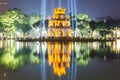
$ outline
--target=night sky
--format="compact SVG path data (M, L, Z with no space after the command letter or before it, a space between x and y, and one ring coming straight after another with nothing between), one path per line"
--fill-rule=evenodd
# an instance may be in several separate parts
M80 13L84 13L89 14L89 15L92 19L96 17L99 17L110 16L114 18L120 17L120 0L77 0L77 12ZM9 2L9 7L12 8L17 8L21 9L24 13L29 14L34 12L39 13L41 12L41 0L11 0L7 1ZM56 7L58 7L58 0L47 0L47 10L46 8L47 13L46 11L47 16L51 16L53 12L53 8ZM67 7L67 2L66 0L62 0L62 7Z

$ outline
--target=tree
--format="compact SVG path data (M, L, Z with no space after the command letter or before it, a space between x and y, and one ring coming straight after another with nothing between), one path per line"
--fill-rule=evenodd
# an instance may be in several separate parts
M2 23L2 15L0 15L0 31L2 34L1 38L2 37L4 36L5 29L4 31L4 25Z
M80 13L75 16L76 23L76 27L77 26L79 30L80 28L81 34L82 36L87 34L89 32L90 28L89 24L90 20L89 16L86 14L80 14Z
M35 13L32 13L32 14L28 16L28 21L29 25L33 28L37 26L38 25L37 22L38 24L41 20L42 19L41 16Z
M32 28L28 23L22 24L16 23L16 25L17 31L18 31L24 34L25 36L25 33L29 32Z
M11 35L15 34L17 27L16 25L21 24L25 24L25 16L21 11L20 9L14 8L15 9L11 9L7 10L7 12L5 14L1 16L1 21L4 27L5 32L9 35Z
M1 21L0 23L0 32L4 32L4 27Z

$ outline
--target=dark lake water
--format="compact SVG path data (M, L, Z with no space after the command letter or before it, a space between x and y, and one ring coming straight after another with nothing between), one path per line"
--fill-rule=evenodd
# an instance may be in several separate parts
M0 41L0 80L120 80L120 40L116 40L118 41L110 42L25 42L7 41Z

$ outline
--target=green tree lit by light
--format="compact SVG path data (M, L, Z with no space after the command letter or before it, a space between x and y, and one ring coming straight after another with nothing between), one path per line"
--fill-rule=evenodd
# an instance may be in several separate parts
M16 30L16 23L20 24L24 24L25 22L25 15L20 11L22 10L18 9L15 8L13 9L6 10L8 11L3 15L2 15L0 19L4 27L5 32L9 35L11 34L15 34Z
M4 32L4 27L1 21L0 23L0 32ZM1 19L0 18L0 20L1 20Z
M25 34L26 33L36 26L38 26L37 22L38 23L39 23L41 19L41 16L35 13L29 15L29 16L23 13L22 12L20 9L15 8L13 9L8 9L6 13L2 15L0 15L0 29L3 33L3 30L6 34L7 32L7 35L15 35L16 33L16 31L18 31Z
M90 28L89 24L90 20L89 16L86 14L80 14L80 13L75 16L76 23L76 27L77 26L79 30L80 28L81 34L82 36L87 34L90 29Z
M41 21L42 17L39 15L35 13L33 13L28 16L28 21L29 25L33 28L37 26L35 24ZM35 25L35 26L34 27L34 25Z

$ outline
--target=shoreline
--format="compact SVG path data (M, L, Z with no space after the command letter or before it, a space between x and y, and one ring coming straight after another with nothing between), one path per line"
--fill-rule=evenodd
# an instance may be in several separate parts
M17 38L16 41L27 42L33 42L38 41L43 42L41 41L52 42L56 42L54 41L63 42L96 42L94 41L99 42L115 41L117 39L115 38Z
M45 42L43 41L48 42L57 42L55 41L60 42L103 42L114 41L120 39L120 38L91 38L79 37L75 37L77 38L73 37L71 38L72 37L66 38L65 37L59 38L61 37L55 38L52 37L48 38L43 38L45 37L41 38L33 38L29 37L28 39L28 37L24 38L22 37L18 37L20 38L0 38L0 40L14 40L24 42L35 42L36 41Z

